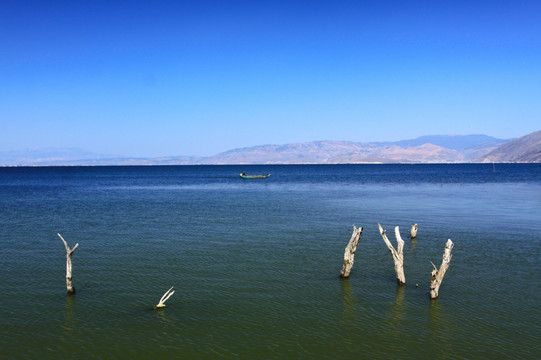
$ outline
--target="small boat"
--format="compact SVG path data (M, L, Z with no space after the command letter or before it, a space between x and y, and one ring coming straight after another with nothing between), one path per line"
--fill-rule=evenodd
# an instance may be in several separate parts
M240 174L240 177L244 179L261 179L268 178L271 174L252 175L248 175L244 172Z

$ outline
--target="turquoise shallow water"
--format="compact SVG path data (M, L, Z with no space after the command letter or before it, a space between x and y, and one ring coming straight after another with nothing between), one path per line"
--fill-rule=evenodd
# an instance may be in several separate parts
M484 165L408 165L121 167L0 168L0 259L2 266L0 321L0 358L116 358L273 359L404 358L467 359L536 358L540 353L541 287L537 276L541 268L541 165L488 164ZM399 225L405 242L406 287L396 285L392 259L378 232L376 222L382 222L394 244L394 225ZM439 266L446 239L455 241L452 261L436 301L429 300L430 260ZM364 228L350 279L338 279L344 251L354 224ZM65 250L56 233L61 233L71 246L80 243L73 257L75 296L65 295ZM151 309L171 285L176 291L162 311ZM273 173L267 180L241 180L237 175L244 170L249 173ZM406 237L412 222L420 224L418 238L414 243Z

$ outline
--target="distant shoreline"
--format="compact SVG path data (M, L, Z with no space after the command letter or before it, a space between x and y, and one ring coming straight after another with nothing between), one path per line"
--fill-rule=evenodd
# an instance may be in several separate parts
M180 167L184 166L189 167L229 166L233 167L252 166L256 166L260 167L269 166L332 166L355 165L485 165L499 165L508 165L515 164L519 165L536 164L541 164L538 162L470 162L426 163L385 163L380 163L292 163L254 164L170 164L68 164L26 165L0 165L0 168L43 168L66 167Z
M62 148L42 150L32 150L0 153L0 166L150 166L173 165L297 165L306 164L310 165L351 164L433 164L496 163L541 163L541 130L519 138L510 140L497 139L483 135L448 136L442 135L420 137L416 139L382 143L365 143L345 141L316 141L278 145L261 145L234 149L210 156L171 156L139 157L107 154L95 154L79 149Z

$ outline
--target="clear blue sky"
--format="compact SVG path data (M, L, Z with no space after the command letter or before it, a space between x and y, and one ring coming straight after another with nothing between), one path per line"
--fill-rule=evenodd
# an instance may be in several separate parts
M96 1L41 1L3 0L0 5L0 151L62 147L76 147L98 153L134 156L209 155L234 148L262 144L281 144L316 140L389 141L439 134L484 134L501 138L518 137L541 129L541 1L360 1Z

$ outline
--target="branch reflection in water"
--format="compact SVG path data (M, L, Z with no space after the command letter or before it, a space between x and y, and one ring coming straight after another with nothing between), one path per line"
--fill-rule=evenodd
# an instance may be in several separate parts
M74 296L70 295L69 295L67 296L66 297L66 301L64 315L64 323L62 327L65 332L65 336L69 336L72 331L74 331L75 327L75 319L73 310L74 304Z
M349 279L340 279L342 293L343 305L343 312L342 321L346 324L354 323L358 316L358 304L355 296L352 291L351 286Z
M440 356L445 356L451 354L452 348L451 343L451 332L449 322L446 316L444 304L440 303L437 299L432 299L430 302L430 311L428 328L429 330L429 335L431 343L438 344L437 348Z
M406 286L402 284L398 284L396 289L395 300L388 318L389 320L389 328L393 329L399 333L396 334L398 337L401 326L402 321L404 317L404 302Z

